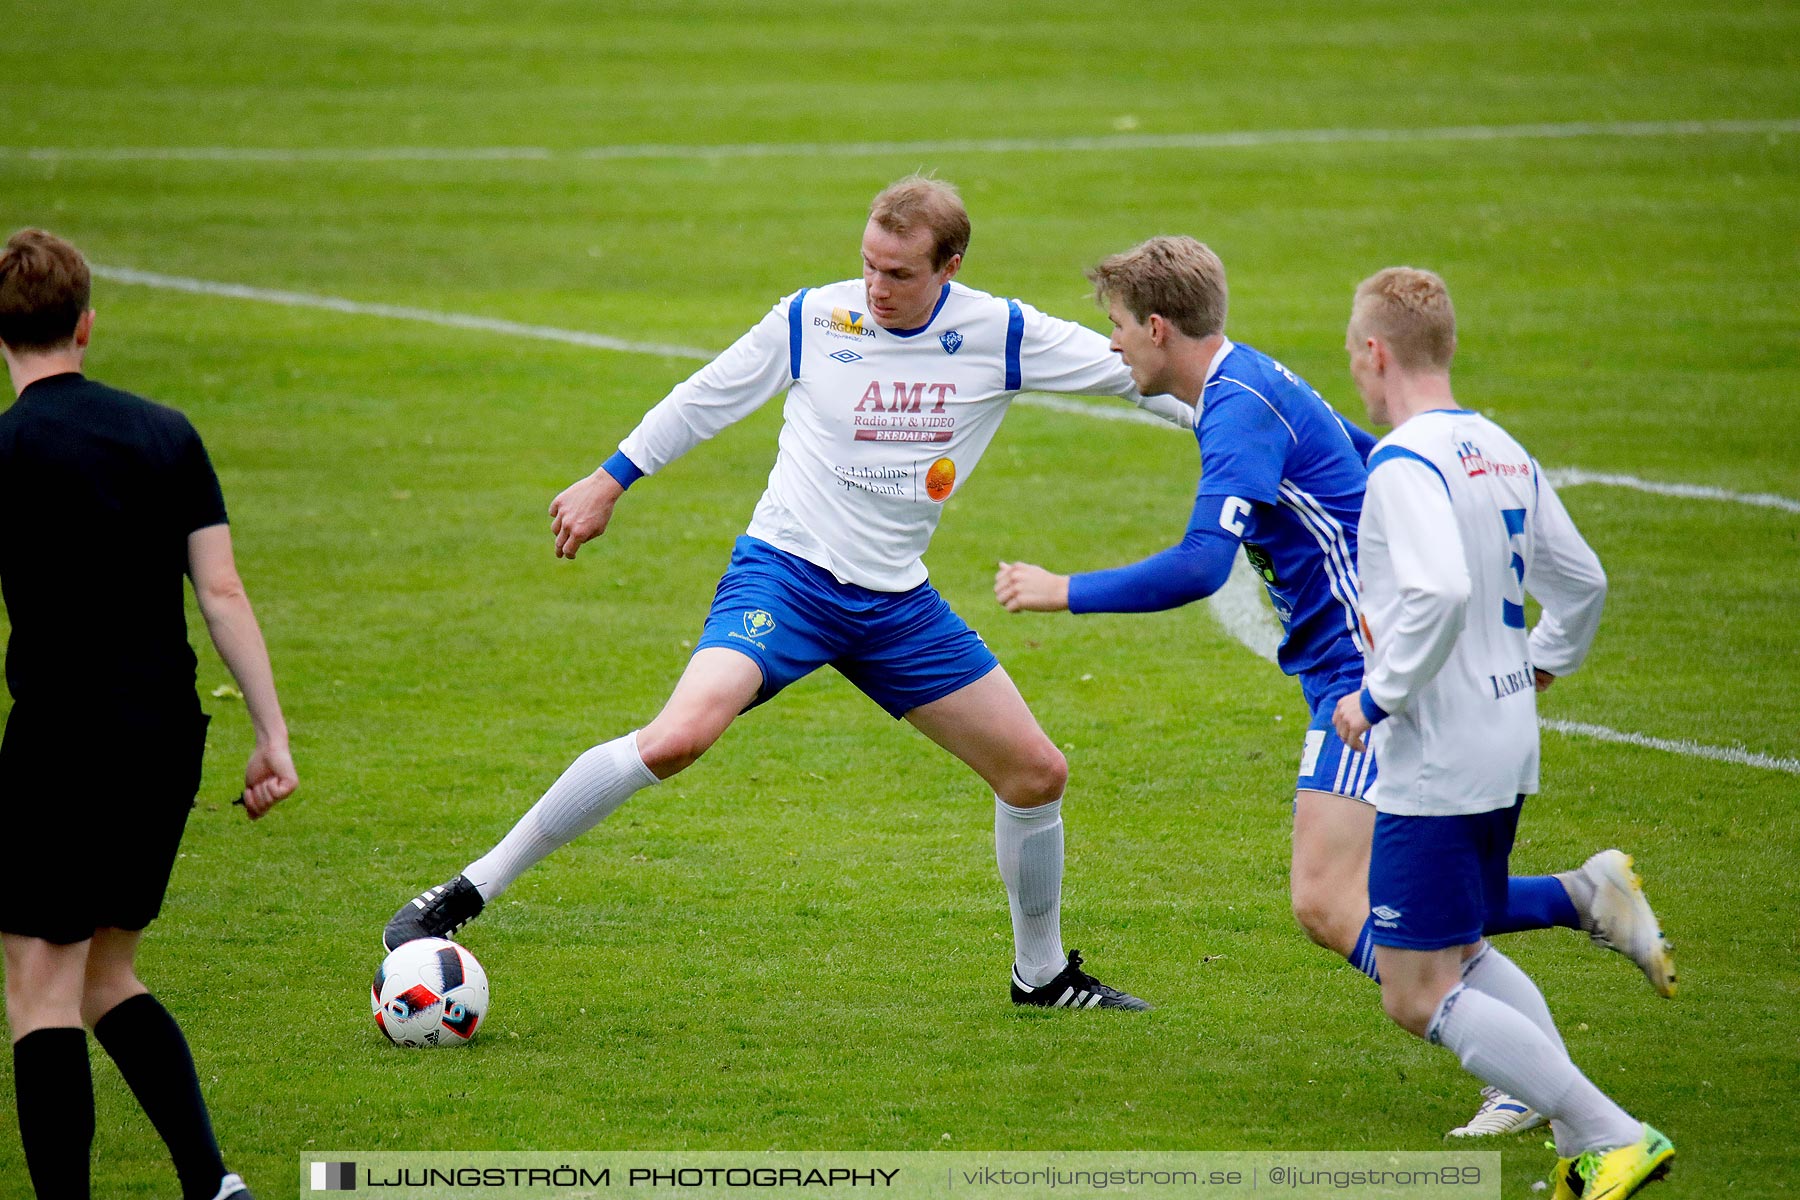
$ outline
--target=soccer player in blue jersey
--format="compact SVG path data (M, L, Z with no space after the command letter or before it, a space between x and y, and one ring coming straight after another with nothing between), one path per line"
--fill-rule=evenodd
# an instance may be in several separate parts
M1364 648L1358 613L1357 530L1374 438L1336 413L1311 387L1275 360L1224 335L1228 291L1223 265L1210 249L1190 237L1159 237L1103 261L1089 274L1114 326L1113 344L1142 392L1166 392L1198 407L1197 435L1204 470L1182 542L1137 564L1067 577L1024 563L1003 563L996 579L996 598L1011 611L1140 612L1170 609L1210 595L1225 583L1240 547L1265 584L1286 633L1278 657L1283 671L1299 677L1310 715L1295 793L1291 888L1295 916L1311 938L1376 977L1367 894L1369 851L1375 816L1366 794L1377 773L1374 755L1345 746L1331 726L1332 705L1361 684ZM1578 928L1632 956L1666 995L1673 990L1674 972L1653 916L1631 881L1629 860L1618 851L1604 851L1573 872L1512 880L1507 904L1487 928L1494 933L1561 925ZM1459 1134L1510 1132L1538 1123L1539 1115L1495 1092Z
M1539 785L1539 738L1533 670L1561 676L1580 667L1597 631L1606 589L1605 574L1535 461L1503 428L1454 401L1449 374L1456 341L1454 313L1442 279L1429 271L1388 267L1358 286L1346 336L1351 372L1373 423L1394 427L1370 455L1360 551L1366 667L1362 685L1335 705L1334 728L1351 747L1378 746L1386 768L1373 790L1376 820L1368 888L1385 1011L1409 1032L1452 1050L1469 1072L1550 1117L1558 1153L1553 1200L1623 1200L1668 1170L1676 1150L1667 1137L1628 1114L1574 1066L1536 984L1484 938L1488 914L1505 906L1509 858L1521 804ZM1541 616L1528 631L1526 594L1541 602Z

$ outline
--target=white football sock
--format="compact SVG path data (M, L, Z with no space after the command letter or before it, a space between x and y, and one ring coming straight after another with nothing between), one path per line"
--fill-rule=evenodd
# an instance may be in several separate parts
M1462 979L1467 986L1501 1001L1532 1021L1558 1049L1566 1053L1566 1048L1541 992L1532 980L1514 963L1489 942L1463 966Z
M1061 799L1031 809L1011 806L996 796L995 823L996 852L1000 875L1008 891L1015 942L1015 966L1023 983L1034 988L1053 979L1067 965L1060 934L1060 896L1064 862L1064 831L1060 813Z
M1462 967L1462 979L1467 986L1500 1000L1532 1021L1557 1048L1567 1051L1540 990L1520 968L1489 942ZM1570 1143L1570 1132L1561 1120L1552 1120L1551 1125L1561 1157L1573 1157L1566 1148Z
M659 781L641 759L634 733L591 748L577 759L492 850L468 866L462 873L489 902L513 883L525 870L599 822L636 792Z
M1582 931L1592 934L1596 926L1593 912L1596 886L1584 870L1578 868L1570 871L1557 873L1553 876L1561 883L1578 915Z
M1642 1126L1595 1087L1533 1021L1503 1001L1460 983L1444 997L1428 1031L1428 1040L1451 1048L1466 1069L1483 1081L1504 1090L1564 1126L1558 1149L1560 1154L1569 1158L1587 1150L1613 1148L1635 1142L1642 1136Z

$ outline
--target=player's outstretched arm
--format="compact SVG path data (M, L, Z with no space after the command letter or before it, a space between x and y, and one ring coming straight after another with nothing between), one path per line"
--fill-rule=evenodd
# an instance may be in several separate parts
M299 781L289 748L288 733L274 684L272 670L264 639L235 566L228 524L217 524L193 531L188 537L189 574L211 639L242 691L253 725L255 745L246 767L243 800L249 818L256 819L296 790Z
M605 532L618 499L626 489L603 467L569 486L552 501L549 510L557 557L573 559L582 545Z
M1062 611L1068 608L1069 577L1055 574L1033 564L1000 562L995 581L996 600L1010 612L1029 611Z
M1028 304L1020 304L1024 325L1020 354L1022 388L1060 394L1108 395L1123 398L1177 428L1192 431L1198 418L1195 407L1171 395L1145 396L1139 393L1121 356L1113 352L1106 337L1082 325L1046 315Z
M573 559L581 546L604 533L619 496L637 479L657 472L702 442L750 414L795 382L801 292L780 300L760 322L714 360L680 384L649 410L611 458L591 475L569 486L555 498L549 509L557 557Z
M1140 408L1182 430L1192 430L1197 423L1198 415L1196 408L1172 395L1164 394L1145 396L1134 390L1122 397L1129 400Z

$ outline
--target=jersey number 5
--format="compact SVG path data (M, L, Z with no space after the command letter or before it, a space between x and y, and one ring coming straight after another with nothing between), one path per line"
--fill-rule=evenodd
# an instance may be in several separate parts
M1518 599L1502 598L1502 618L1505 626L1521 630L1525 628L1524 591L1525 562L1522 551L1527 509L1502 509L1508 536L1508 546L1511 552L1511 570L1515 578L1514 593Z

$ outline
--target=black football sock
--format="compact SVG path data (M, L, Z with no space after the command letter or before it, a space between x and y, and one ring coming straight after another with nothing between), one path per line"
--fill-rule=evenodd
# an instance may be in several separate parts
M29 1172L38 1200L88 1200L90 1193L90 1153L95 1124L93 1094L85 1031L79 1028L53 1027L30 1032L13 1045L17 1122Z
M176 1021L154 997L146 992L121 1002L99 1019L94 1028L95 1035L118 1068L149 1119L170 1150L185 1200L213 1200L225 1171L188 1046Z

